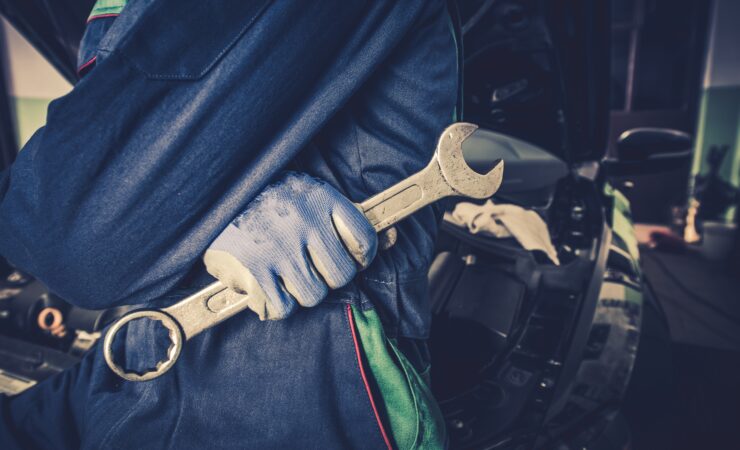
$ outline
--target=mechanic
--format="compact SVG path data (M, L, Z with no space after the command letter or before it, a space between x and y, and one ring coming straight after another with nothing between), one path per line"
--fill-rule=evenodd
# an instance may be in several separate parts
M3 448L135 448L437 448L444 445L444 427L425 380L428 363L424 341L429 331L430 314L426 291L426 274L432 255L438 215L429 207L397 225L398 241L388 250L379 249L372 228L353 205L421 169L431 157L438 135L452 120L457 88L456 46L443 0L370 1L224 0L99 0L93 11L80 49L80 81L69 94L50 104L46 126L37 131L0 179L0 254L75 305L96 309L131 304L163 307L212 282L199 258L205 253L209 271L227 284L255 296L252 309L190 340L176 366L163 377L144 383L123 382L106 367L99 345L76 366L11 399L3 399L0 439ZM146 365L149 360L132 358L144 349L156 357L159 328L143 320L129 325L124 344L127 366Z

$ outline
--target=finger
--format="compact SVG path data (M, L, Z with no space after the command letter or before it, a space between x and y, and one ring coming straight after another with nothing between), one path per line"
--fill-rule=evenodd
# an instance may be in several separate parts
M312 264L331 290L336 289L345 285L353 279L357 272L357 264L344 247L339 238L334 231L330 229L313 239L309 239L307 250Z
M254 294L250 281L254 280L254 278L247 268L235 257L226 251L209 249L205 253L203 259L206 269L209 273L231 289L242 294Z
M232 255L224 251L208 249L205 254L203 260L208 272L229 288L239 293L249 295L248 307L260 316L260 320L276 320L284 318L291 314L295 302L291 299L289 294L280 286L279 278L269 273L256 276Z
M309 255L305 255L301 265L296 264L290 272L283 275L282 279L285 287L289 294L303 307L310 307L315 306L323 300L327 296L329 288L312 264Z
M378 234L378 244L379 248L383 250L387 250L391 248L396 242L398 238L398 233L396 227L392 227L385 230Z
M363 268L367 267L371 262L376 254L378 242L377 234L372 226L355 205L348 202L340 202L335 208L332 214L332 220L335 228L346 248L358 264Z
M296 299L291 296L279 275L275 273L266 273L262 274L258 274L254 277L267 298L265 309L266 310L265 319L270 320L281 320L286 318L294 312L297 304Z

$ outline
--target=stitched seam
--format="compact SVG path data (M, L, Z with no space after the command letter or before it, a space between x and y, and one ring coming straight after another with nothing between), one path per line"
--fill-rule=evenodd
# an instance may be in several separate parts
M112 6L104 8L95 8L92 13L90 17L98 16L103 14L107 14L120 13L126 5L122 6Z
M358 340L357 341L356 331L352 314L351 305L346 305L346 311L355 351L357 358L357 363L364 386L379 429L382 437L386 445L389 450L393 448L383 425L370 388L362 363Z
M327 298L322 301L322 303L339 304L349 304L351 305L359 302L361 303L364 301L360 297L351 293L347 293L339 298Z
M196 80L201 78L214 67L219 60L228 52L253 24L264 12L267 8L268 5L272 3L272 0L266 0L262 6L237 34L200 73L193 75L161 74L152 74L145 70L137 63L127 56L126 59L137 69L151 79L162 80Z
M418 448L418 444L421 438L423 428L422 425L420 401L414 388L415 384L409 371L410 370L415 370L412 365L409 370L400 359L403 358L407 360L392 342L390 339L386 338L386 342L390 346L407 383L413 402L416 415L416 426L417 424L415 435L414 442L411 448Z
M117 17L121 14L119 13L102 13L104 14L100 14L93 16L92 16L88 19L86 23L88 24L93 21L98 19L109 18Z
M109 448L109 443L114 436L120 429L127 420L137 411L136 409L144 400L148 398L150 393L151 393L152 387L155 383L148 383L144 391L139 398L135 403L130 409L126 415L121 418L112 426L110 430L106 435L99 448Z
M77 74L79 75L86 69L93 64L94 64L97 58L97 54L96 56L94 56L89 60L80 66L77 70Z
M365 280L376 283L390 285L399 284L403 284L427 279L427 276L421 275L418 276L400 279L397 277L394 281L393 279L383 280L373 278L369 277L364 277Z
M350 107L351 114L354 123L353 128L355 144L355 148L359 164L358 173L361 182L364 190L366 194L370 195L370 191L368 187L366 179L364 175L364 165L361 151L360 150L359 139L358 126L355 117L354 111L352 107Z

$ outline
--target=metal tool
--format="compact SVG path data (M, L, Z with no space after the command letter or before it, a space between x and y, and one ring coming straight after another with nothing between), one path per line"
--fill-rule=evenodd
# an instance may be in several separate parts
M172 367L181 353L184 342L206 329L214 326L247 308L248 294L241 294L231 290L218 281L169 307L159 310L138 310L125 315L112 325L104 339L104 357L111 370L126 380L135 381L145 381L159 377ZM358 205L377 232L384 230L430 203L449 196L463 196L481 199L491 197L501 185L503 173L503 161L499 161L487 174L480 174L472 170L465 162L462 150L462 142L476 130L478 126L468 123L457 123L448 127L440 136L434 156L424 169ZM153 371L142 373L126 371L114 362L112 346L116 334L125 324L138 319L158 320L168 329L171 344L167 352L167 359L159 362Z

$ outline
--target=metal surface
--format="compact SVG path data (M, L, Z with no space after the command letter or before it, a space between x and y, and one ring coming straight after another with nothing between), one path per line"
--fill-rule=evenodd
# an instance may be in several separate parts
M165 312L157 310L139 310L130 313L114 323L108 331L104 340L104 357L106 362L113 372L121 377L130 381L146 381L157 377L169 370L177 360L182 349L183 341L183 333L178 321ZM167 359L157 363L155 370L143 373L129 372L115 363L112 350L113 340L118 331L129 322L143 318L160 321L169 331L169 336L171 344L167 351ZM184 303L193 297L189 297L179 303Z
M162 375L173 366L181 351L184 341L246 309L249 297L231 290L220 282L216 282L169 307L162 310L142 310L133 312L123 317L110 328L104 340L104 356L109 367L122 378L132 381L147 381ZM418 210L444 197L461 196L483 199L492 196L501 185L503 173L503 162L499 161L487 174L480 174L472 170L464 161L461 143L477 129L476 125L465 123L456 123L447 128L440 136L434 156L429 164L419 172L363 202L359 206L377 232L384 230ZM144 373L128 372L116 364L113 358L113 342L116 334L126 323L139 319L160 320L170 332L171 345L167 353L168 359L159 363L153 371Z

